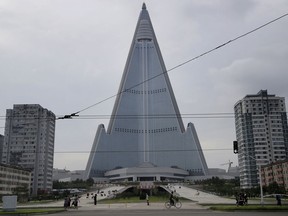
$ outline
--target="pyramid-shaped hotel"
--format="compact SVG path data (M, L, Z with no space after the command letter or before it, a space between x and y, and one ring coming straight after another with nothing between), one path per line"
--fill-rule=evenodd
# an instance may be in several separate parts
M86 169L86 177L105 177L111 180L126 180L130 181L143 180L156 180L183 179L188 176L208 175L208 168L193 124L189 122L186 131L183 123L169 79L148 12L144 3L142 7L125 67L111 118L107 130L105 128L103 124L99 125L88 161Z

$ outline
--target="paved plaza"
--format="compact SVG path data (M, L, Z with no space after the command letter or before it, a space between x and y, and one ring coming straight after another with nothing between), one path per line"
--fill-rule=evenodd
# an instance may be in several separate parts
M96 194L94 193L100 192L97 196L97 201L99 201L113 195L113 190L118 192L126 188L123 186L112 186L114 187L109 187L105 189L101 189L100 191L93 191L89 193L89 197L82 195L80 199L79 206L82 210L93 210L116 209L114 210L121 209L165 209L164 203L151 203L147 207L146 202L136 203L128 203L106 204L100 204L94 205L94 201L91 194ZM183 197L191 201L186 201L182 203L182 209L205 209L206 207L198 204L230 204L234 204L236 200L232 199L224 198L190 188L180 185L170 185L164 187L169 191L173 191L181 197ZM64 203L64 200L59 200L59 201L43 204L36 205L39 207L62 207ZM17 207L21 207L20 205Z
M117 191L118 193L126 189L124 186L111 186L113 187L108 187L99 191L97 190L90 192L88 198L85 193L81 196L79 204L79 210L103 210L107 209L112 210L121 210L128 209L139 210L152 209L157 210L165 209L164 202L150 203L149 207L145 201L138 203L126 203L100 204L94 205L93 195L97 192L97 201L99 201L113 196L113 192ZM208 193L191 188L180 185L173 185L163 186L168 192L172 191L180 197L186 198L187 201L182 202L182 209L204 210L209 207L200 204L234 204L236 203L235 199L224 198ZM64 200L58 200L58 201L42 204L33 204L33 207L64 207ZM249 204L259 204L259 200L249 200ZM29 207L29 205L18 205L17 208L24 207ZM69 211L74 211L74 209L70 207ZM276 202L272 201L272 205ZM168 201L168 195L167 198Z

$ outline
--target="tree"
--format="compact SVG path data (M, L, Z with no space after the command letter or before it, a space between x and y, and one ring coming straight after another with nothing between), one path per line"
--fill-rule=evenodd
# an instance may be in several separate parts
M93 187L94 182L93 178L90 178L86 180L87 185L91 187L92 185Z
M204 190L209 191L215 193L219 195L223 195L230 196L234 195L239 189L240 183L239 179L230 179L232 180L221 179L218 177L211 177L213 178L199 181L195 181L195 183L200 185L202 186Z
M278 185L277 182L274 182L270 184L266 187L264 187L264 192L268 193L269 194L284 194L286 192L284 186L282 185Z
M29 195L29 193L28 184L21 184L21 185L15 188L12 193L13 194L18 196L18 199L21 203L22 200L22 202L27 200Z
M53 189L60 189L77 188L87 189L92 186L93 186L94 182L92 178L90 178L85 181L81 179L77 179L74 181L69 182L65 182L53 181Z

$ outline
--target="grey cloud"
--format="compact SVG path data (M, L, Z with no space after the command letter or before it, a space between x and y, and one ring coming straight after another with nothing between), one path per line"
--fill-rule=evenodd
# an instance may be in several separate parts
M127 0L96 1L92 0L79 1L75 0L45 1L20 1L9 0L0 2L0 95L1 101L0 108L1 116L5 115L5 109L12 108L14 103L38 103L58 114L67 114L80 110L117 93L122 74L141 7L143 1ZM169 73L180 111L186 113L233 112L233 104L247 94L257 93L261 88L268 89L269 93L287 97L287 37L286 18L266 28ZM147 0L146 3L167 68L171 68L256 27L282 14L288 7L288 1L274 0L234 1L226 0L195 1L187 0L155 1ZM55 151L70 150L90 150L98 124L107 124L108 120L97 119L93 120L74 120L56 123L56 133ZM235 135L233 125L233 118L229 121L208 119L184 119L185 124L190 121L194 122L201 142L204 147L229 146ZM70 162L61 160L61 155L55 154L55 167L62 167L82 169L86 166L85 158L79 158L79 163ZM113 99L82 113L84 114L110 114L114 103ZM223 158L217 157L212 151L207 159L209 166L223 163ZM0 121L0 127L4 127L4 121Z

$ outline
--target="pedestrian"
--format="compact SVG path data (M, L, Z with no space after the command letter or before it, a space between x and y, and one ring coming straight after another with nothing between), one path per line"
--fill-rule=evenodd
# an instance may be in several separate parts
M94 199L94 205L97 205L97 194L95 192Z
M169 198L170 204L172 206L174 206L174 198L173 191L172 191Z
M281 195L277 194L276 197L277 205L281 205L280 206L282 205L281 200Z
M150 205L149 200L149 196L146 192L146 199L147 205Z
M70 208L71 204L71 200L70 196L68 196L67 207Z
M77 209L78 209L78 203L80 202L78 196L76 195L73 201L72 205L74 205L74 208Z
M243 197L244 199L244 204L247 205L248 205L248 197L246 193L245 193Z
M64 202L64 208L67 209L68 205L68 197L65 197Z

